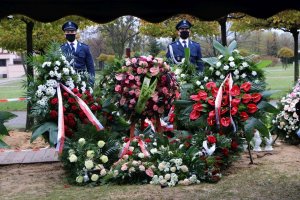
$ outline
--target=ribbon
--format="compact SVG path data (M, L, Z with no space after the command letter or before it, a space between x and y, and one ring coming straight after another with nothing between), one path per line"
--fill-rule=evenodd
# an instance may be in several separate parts
M56 151L60 152L61 154L63 149L65 137L64 126L65 128L64 121L63 105L61 91L61 87L67 92L73 96L79 105L82 110L85 114L91 123L95 126L98 131L103 130L104 128L102 125L94 115L91 111L90 109L84 101L76 95L68 88L61 83L60 83L57 88L58 104L58 133Z
M150 157L150 155L148 151L147 151L144 143L140 138L134 137L130 139L126 144L122 151L120 156L119 157L121 158L128 153L129 148L130 144L133 139L137 139L138 141L138 143L142 152L145 156L146 157Z
M149 78L145 76L143 82L139 97L137 103L135 107L135 111L139 114L141 114L145 108L145 106L148 100L151 96L155 90L157 85L157 79L156 77L154 81L150 86L150 78Z
M231 114L231 105L232 97L230 92L232 88L233 84L233 82L231 74L229 73L224 80L219 88L215 102L215 106L216 120L217 125L220 130L220 120L221 110L221 104L223 96L223 87L226 82L227 81L228 81L229 89L229 106L230 120L233 126L234 132L236 132L236 127Z

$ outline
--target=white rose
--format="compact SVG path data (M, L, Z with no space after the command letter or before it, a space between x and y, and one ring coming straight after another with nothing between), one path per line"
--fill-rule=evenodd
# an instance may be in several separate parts
M87 153L87 157L89 158L93 158L95 154L96 153L92 150L88 150Z
M144 158L146 156L142 153L139 153L138 156L140 158Z
M164 177L165 180L170 180L171 176L170 174L166 174Z
M128 151L134 151L134 147L132 146L131 145L128 149L130 150Z
M109 162L108 161L108 157L106 155L102 155L100 158L103 163Z
M222 75L221 74L220 79L224 79L225 77L226 76Z
M141 171L145 171L145 166L141 165L139 167L140 172Z
M244 67L248 67L249 66L247 62L243 62L242 65Z
M208 77L204 77L204 81L206 82L209 78Z
M82 147L85 143L85 139L84 138L80 138L78 141L78 142Z
M77 162L77 156L75 154L71 154L69 157L70 162Z
M257 72L256 71L252 71L252 75L255 76L257 75Z
M217 69L218 68L223 64L221 62L217 62L216 65Z
M85 163L85 167L88 169L92 169L94 166L94 164L92 160L86 160Z
M177 68L174 73L177 75L180 75L182 71L181 69Z
M216 71L215 74L215 75L220 76L221 75L220 71Z
M99 175L95 174L94 174L91 176L91 180L95 182L96 181L99 179Z
M101 140L100 141L99 140L97 144L101 149L105 144L105 142Z
M217 59L221 59L223 56L223 55L221 55L217 57L219 58Z
M78 183L82 183L83 181L83 176L77 176L76 179L77 184Z
M188 172L189 171L187 166L185 165L183 165L179 168L183 171L181 172Z
M181 74L180 76L181 78L185 78L187 76L185 74Z
M224 67L224 70L228 70L229 68L228 64L227 66L226 64Z
M201 85L201 82L200 81L196 81L196 85L199 85L197 86Z
M234 72L235 75L238 75L239 74L239 70L236 69Z
M171 167L170 171L171 169L171 172L174 172L172 173L176 172L176 167Z
M243 78L245 78L247 76L244 72L241 76Z
M234 68L235 64L234 62L230 62L229 64L232 68L233 66Z
M155 148L154 148L149 151L153 154L157 153L157 149Z
M209 67L210 72L211 71L214 71L214 68L213 67Z
M128 155L124 155L122 158L125 160L127 160L129 156Z

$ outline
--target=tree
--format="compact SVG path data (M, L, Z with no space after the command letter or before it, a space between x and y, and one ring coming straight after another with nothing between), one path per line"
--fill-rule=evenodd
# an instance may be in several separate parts
M17 52L21 54L23 59L25 56L25 51L27 57L31 57L35 53L39 53L43 54L51 41L63 42L63 36L61 26L67 19L63 18L52 23L44 23L38 22L32 19L25 16L14 15L0 21L0 47L7 50ZM33 66L32 66L23 61L24 70L27 77L27 87L31 82L31 77L34 77L33 70ZM33 119L30 118L29 115L31 107L29 100L27 106L27 113L26 130L30 129L33 124ZM74 17L67 17L75 21L79 20L79 24L87 24L91 22L89 22L80 17L72 16Z
M235 23L234 29L241 31L253 30L264 29L268 29L272 28L279 29L283 31L291 33L293 37L294 41L294 82L296 83L299 78L299 68L298 47L298 40L300 25L300 11L294 10L288 10L281 12L265 20L263 19L259 19L252 17L248 16L243 19L238 21L238 23Z
M149 53L154 56L158 56L157 55L160 51L160 49L161 51L160 46L156 39L152 37L150 37L149 42Z
M285 69L287 68L289 61L289 59L293 57L294 55L294 53L292 49L285 47L281 48L278 52L278 55L281 59L284 70Z
M139 34L138 25L139 27L139 21L136 17L130 16L125 16L117 19L107 24L101 25L99 25L99 30L101 31L102 35L106 37L108 43L114 51L117 57L121 58L124 54L125 46L128 45L131 40Z
M189 20L193 25L194 26L190 29L192 30L192 34L197 35L206 36L219 34L218 26L216 22L209 22L201 21L197 18L189 15L179 15L172 17L160 23L152 23L145 21L141 20L140 32L145 35L155 37L171 37L174 42L177 36L178 36L177 33L176 28L175 30L176 25L180 20L185 19Z

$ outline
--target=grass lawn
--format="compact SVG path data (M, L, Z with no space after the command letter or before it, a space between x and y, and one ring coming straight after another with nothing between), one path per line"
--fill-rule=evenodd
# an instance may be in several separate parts
M16 98L23 97L24 97L25 91L26 90L22 87L23 83L22 80L14 80L16 81L11 81L0 85L0 99ZM14 102L0 103L0 111L17 111L26 110L26 101L16 101Z
M284 96L291 90L294 85L294 68L291 64L286 70L284 69L283 69L281 65L276 65L278 66L265 68L266 81L268 85L267 88L267 89L272 90L279 90L281 91L271 96L274 99L279 99Z

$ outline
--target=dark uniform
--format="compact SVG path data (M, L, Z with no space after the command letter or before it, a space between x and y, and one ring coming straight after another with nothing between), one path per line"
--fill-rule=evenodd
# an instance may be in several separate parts
M182 62L182 59L185 58L184 52L184 48L182 44L179 40L175 40L177 41L171 43L168 47L166 57L175 63L179 63ZM196 65L197 66L197 70L202 72L204 68L201 59L202 57L200 44L196 42L189 40L188 39L188 44L187 46L190 50L190 62ZM188 29L192 26L191 23L186 20L182 20L176 25L176 29L179 30L180 28L184 28ZM187 39L186 37L185 40Z
M93 86L94 82L95 72L93 59L89 49L89 46L83 43L77 41L76 40L77 44L76 50L72 50L71 42L74 43L76 34L66 34L66 37L69 42L67 42L61 45L61 49L63 54L67 57L66 58L71 64L77 72L87 72L90 76L90 81ZM77 24L73 22L69 21L62 26L62 30L66 32L67 31L76 31L78 28ZM71 36L72 39L68 39L71 38L67 36Z

